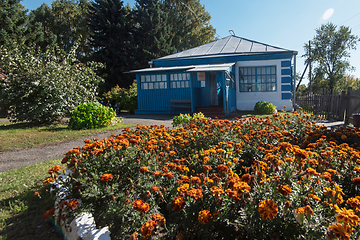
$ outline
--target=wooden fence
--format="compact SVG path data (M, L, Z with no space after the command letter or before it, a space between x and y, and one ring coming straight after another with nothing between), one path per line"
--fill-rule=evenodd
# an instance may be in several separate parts
M350 86L346 92L344 91L340 93L332 92L329 90L324 90L318 93L310 93L303 95L297 94L296 99L296 104L303 108L304 110L313 112L314 114L319 115L327 119L343 121L347 124L349 123L353 123L352 115L360 112L360 89L354 91Z

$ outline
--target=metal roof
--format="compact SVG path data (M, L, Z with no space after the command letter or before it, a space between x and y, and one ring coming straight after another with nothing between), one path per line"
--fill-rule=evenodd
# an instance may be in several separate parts
M215 71L225 71L230 67L236 63L225 63L223 64L214 64L198 65L180 66L182 67L175 66L177 67L159 67L142 69L138 70L133 70L129 72L131 73L152 72L162 71L179 70L183 70L187 72L196 72Z
M163 60L181 58L186 58L197 57L204 56L202 57L217 55L230 55L237 54L235 55L244 54L255 54L287 52L298 52L290 50L258 42L235 36L229 36L213 42L190 49L181 52L166 56L156 59L157 60Z

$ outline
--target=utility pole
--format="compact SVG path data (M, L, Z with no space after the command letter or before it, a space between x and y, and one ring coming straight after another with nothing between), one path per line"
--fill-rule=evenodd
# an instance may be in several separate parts
M312 73L311 68L311 42L309 39L309 57L308 61L310 62L308 62L309 68L309 92L312 93L312 82L311 71Z

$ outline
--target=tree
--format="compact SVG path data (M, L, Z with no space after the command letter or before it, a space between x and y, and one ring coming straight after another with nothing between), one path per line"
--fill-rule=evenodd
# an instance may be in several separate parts
M316 29L316 34L311 42L311 62L315 65L314 72L316 73L315 78L320 82L325 80L330 90L334 90L337 82L344 77L346 71L353 69L349 62L350 53L349 50L356 49L356 45L359 40L358 36L352 35L349 27L341 26L337 31L337 26L332 23L322 24L320 28ZM303 56L309 58L309 44L305 44L304 47L305 53Z
M98 66L94 63L84 64L79 62L76 58L76 51L75 46L68 54L58 49L47 49L44 53L34 47L15 48L10 51L1 46L0 51L0 67L4 69L6 76L1 83L4 90L4 97L9 107L9 117L11 121L30 121L36 123L50 123L69 115L75 108L78 104L94 101L97 94L97 86L102 79L95 74L95 68Z
M39 23L41 23L42 38L37 44L39 47L45 51L48 46L52 46L56 43L57 37L53 31L54 27L54 16L52 12L52 10L47 4L43 3L40 7L30 12L30 25L34 26L35 25Z
M10 48L16 45L29 45L27 44L35 43L41 39L42 32L40 30L40 24L34 25L30 32L29 23L29 17L27 14L27 10L24 10L24 7L20 4L20 0L4 0L0 2L0 45L4 45Z
M86 57L90 54L90 49L88 45L88 41L90 33L87 27L87 19L86 14L88 10L89 4L88 0L55 0L50 7L44 3L38 8L30 12L31 24L42 23L42 31L44 35L43 41L39 45L43 48L56 42L60 48L70 52L74 45L78 44L77 51L78 58Z
M91 31L90 40L90 44L94 51L91 56L94 61L103 63L107 66L100 74L104 77L105 83L102 87L102 91L106 92L116 85L123 87L127 87L134 81L130 75L125 73L134 67L134 57L135 47L133 44L133 35L132 37L134 23L129 4L125 8L123 5L123 1L115 0L94 0L90 5L88 17L89 24L88 26Z
M171 26L173 38L172 43L178 52L202 45L210 42L215 40L215 36L216 30L210 23L211 17L209 13L205 11L205 7L201 5L200 0L164 0L165 10L168 16L168 25Z
M355 90L359 89L360 85L360 81L359 78L356 78L352 75L347 74L341 79L337 82L335 88L333 89L337 92L348 91L346 90L350 87L352 87L353 90Z
M136 68L143 68L148 66L148 61L157 58L174 53L176 50L172 43L172 38L174 37L171 33L171 28L167 21L167 14L164 10L164 6L160 0L136 0L135 5L136 9L134 13L136 25L134 32L134 37L136 44L137 54L136 55L137 64Z

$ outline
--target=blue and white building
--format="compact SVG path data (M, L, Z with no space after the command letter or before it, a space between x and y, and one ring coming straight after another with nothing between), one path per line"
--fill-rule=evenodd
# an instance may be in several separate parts
M261 100L271 102L279 109L286 107L291 110L294 86L294 76L297 51L289 50L277 47L235 36L229 36L224 38L201 46L152 60L149 68L130 71L136 73L138 92L138 109L135 114L168 114L171 110L176 113L183 112L194 112L197 108L216 107L221 108L225 116L236 110L253 110L256 103ZM188 108L170 108L174 99L188 99Z

